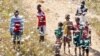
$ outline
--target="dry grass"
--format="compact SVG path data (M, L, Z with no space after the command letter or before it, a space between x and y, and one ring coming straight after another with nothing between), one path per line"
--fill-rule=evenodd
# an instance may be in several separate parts
M25 27L24 35L23 38L27 37L29 34L31 38L27 39L29 40L24 41L22 45L21 46L20 55L27 56L53 56L53 52L52 47L53 49L52 44L50 44L47 40L45 44L41 43L40 44L38 40L39 40L38 32L37 34L36 28L30 28L33 26L31 22L26 22L28 23L24 23L27 25L24 25L28 27ZM2 30L5 32L1 32L3 33L0 35L1 42L0 40L0 46L1 44L0 49L0 55L1 55L4 56L2 55L7 56L15 56L16 54L16 50L14 53L13 48L13 47L11 39L11 37L8 31L5 30L7 30L9 29L5 27L4 26ZM8 26L8 23L7 25L6 21L4 25ZM33 32L35 33L30 34L30 32L34 31ZM1 27L3 26L2 24Z
M98 17L100 14L100 5L99 7L100 3L100 0L88 0L90 1L87 0L87 4L88 6L90 11L88 12L93 13L94 13L93 16L95 13ZM91 25L95 30L100 37L100 23L99 18L98 20L95 16L94 18L91 18L90 23ZM92 16L93 15L91 15L91 16Z
M94 12L99 15L100 15L100 5L99 7L100 3L100 0L88 0L90 1L87 0L87 4L90 10L90 12Z
M93 18L92 18L90 22L91 25L98 35L100 36L100 21L97 20L99 19Z
M14 1L16 0L0 0L0 3L2 1L2 5L0 5L0 14L3 14L1 15L0 16L0 17L3 21L0 20L0 55L3 56L16 56L17 52L13 50L13 46L11 38L9 31L9 18L10 18L9 14L13 12L15 10L14 6L17 5L15 6L20 6L19 9L21 14L25 16L26 15L27 15L23 9L21 5L21 1L18 0ZM21 46L20 52L20 56L53 56L52 44L51 44L48 42L44 44L38 42L39 38L37 34L39 33L36 32L36 28L34 27L36 27L35 23L37 22L30 21L26 22L25 21L25 26L23 38L27 37L29 34L31 38L29 38L29 39L24 41ZM32 30L34 32L35 33L31 34ZM10 9L7 8L8 6L9 8ZM29 17L24 17L27 18Z
M36 27L35 23L37 23L29 20L29 22L25 22L25 29L23 38L28 37L26 36L30 35L30 38L29 39L24 41L21 46L20 52L20 56L52 56L54 55L53 48L53 44L52 44L48 41L46 39L46 43L39 43L39 37L35 27ZM15 3L16 3L18 7L19 6L20 6L21 4L17 4L21 2L18 0L19 1L15 0L17 1L13 0L15 1L11 0L3 0L4 2L3 1L4 5L3 3L2 6L0 4L0 14L1 12L2 16L0 16L5 22L0 22L0 30L3 30L1 31L0 32L0 55L3 56L16 56L16 51L13 50L13 45L11 39L11 37L8 30L9 26L9 23L8 18L10 18L9 15L9 13L12 13L14 9L15 8L11 5ZM100 12L100 7L96 5L99 5L100 3L98 3L95 1L90 1L87 3L89 8L92 10L94 10L96 7L95 13L99 14L100 16L99 10ZM100 35L100 22L95 18L93 18L90 22L92 27L94 27L94 28L97 32L98 35ZM26 15L27 15L21 5L21 8L19 7L19 9L21 12L21 14L25 16ZM10 7L9 9L5 8L5 6ZM32 32L35 32L31 34L30 32L34 31ZM6 2L9 1L11 2Z

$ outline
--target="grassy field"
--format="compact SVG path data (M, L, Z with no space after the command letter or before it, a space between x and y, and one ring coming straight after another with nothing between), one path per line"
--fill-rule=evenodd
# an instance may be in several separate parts
M90 12L94 12L95 14L100 15L100 5L99 7L100 3L100 0L87 0L87 5L90 11Z
M26 19L30 17L26 17L27 14L23 7L24 6L21 6L21 1L23 0L0 0L0 15L1 13L0 18L0 55L3 56L16 56L19 54L14 50L13 49L13 45L11 39L11 37L9 31L9 21L10 15L15 9L19 9L21 14L25 16ZM38 42L39 38L38 34L36 30L36 27L34 27L36 22L30 21L26 22L25 23L25 29L24 33L23 38L30 36L30 37L29 39L24 41L21 46L21 49L19 53L21 53L18 55L23 56L52 56L54 55L53 48L53 44L52 44L48 41L46 39L46 43L45 44L41 43ZM97 14L95 15L100 15L100 6L97 5L100 5L100 1L98 0L89 0L87 3L88 6L90 11L94 11L93 13ZM90 23L93 28L97 33L99 36L100 34L100 21L96 18L92 18L90 21ZM17 7L18 6L19 6L21 7ZM31 33L32 32L34 33Z
M87 0L87 5L90 11L89 12L94 14L90 16L94 16L93 18L90 18L89 22L90 22L91 26L94 28L98 35L100 36L100 21L99 18L96 17L97 16L99 17L100 16L100 6L99 5L100 5L100 0ZM95 17L94 15L96 15Z
M26 14L25 10L22 8L21 4L21 0L0 0L0 56L19 56L17 55L22 56L44 56L44 55L48 56L52 56L53 54L52 43L51 45L48 41L47 43L43 44L42 43L40 44L38 40L39 40L39 38L37 34L36 28L35 28L31 26L36 26L35 23L36 22L32 23L33 21L25 22L25 26L23 38L30 37L29 39L24 41L21 46L20 52L17 52L17 51L13 49L13 46L11 38L9 31L9 24L10 16L12 15L9 15L15 11L13 10L19 9L20 10L20 14L24 15L25 16ZM23 18L26 18L27 20L28 17L29 16L25 17ZM48 42L50 44L48 46ZM16 7L19 6L21 7ZM31 33L32 32L34 33Z

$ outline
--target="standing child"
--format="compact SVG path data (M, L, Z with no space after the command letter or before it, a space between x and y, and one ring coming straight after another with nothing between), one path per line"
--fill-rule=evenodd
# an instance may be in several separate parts
M59 40L57 40L54 46L55 56L60 56L60 55L61 43Z
M85 15L86 15L88 10L85 5L85 1L82 1L80 7L77 9L76 16L80 16L81 17L80 20L82 22L86 22L87 21L85 17Z
M81 42L82 40L82 44L83 54L82 55L84 56L86 52L86 56L89 56L89 49L91 42L91 37L90 33L91 35L90 30L88 25L85 25L83 28L82 37Z
M40 34L40 38L39 42L43 42L44 40L45 33L46 29L46 20L45 13L42 11L40 3L37 7L38 13L37 12L38 16L37 14L38 22L38 29Z
M13 37L13 43L15 47L15 43L16 44L20 45L23 33L24 27L24 22L22 17L20 16L19 15L19 11L17 9L14 13L14 16L11 17L10 24L10 33Z
M70 20L70 15L66 15L65 19L67 20L63 23L64 25L63 26L64 36L63 40L64 44L63 43L64 47L64 54L66 51L65 52L66 48L66 43L68 43L68 50L69 48L68 52L70 53L70 43L72 39L72 38L71 34L72 36L71 31L73 27L73 24Z
M77 56L77 49L79 46L79 56L81 55L81 47L80 49L81 44L80 46L80 41L82 33L82 28L80 24L80 18L77 17L75 20L76 20L76 24L74 26L74 34L73 32L74 38L73 37L74 42L73 40L75 47L75 55Z
M63 33L62 29L63 31L62 26L64 25L60 22L58 25L58 27L55 31L56 38L57 39L55 40L60 42L60 48L62 43L61 42L61 41Z
M62 43L61 41L63 33L62 29L63 31L62 26L64 25L60 22L58 25L58 27L55 31L56 38L56 42L54 46L55 52L55 56L60 56L60 51Z

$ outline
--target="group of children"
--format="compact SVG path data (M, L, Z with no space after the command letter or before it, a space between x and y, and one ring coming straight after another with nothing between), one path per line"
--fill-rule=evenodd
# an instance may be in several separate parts
M66 52L66 42L68 45L68 52L70 55L70 50L71 44L70 44L72 41L75 47L75 56L77 56L78 52L77 54L77 47L79 50L79 56L83 55L84 56L86 51L86 56L89 56L89 49L91 42L91 31L89 25L89 24L86 20L85 18L84 20L85 14L86 16L87 8L85 6L85 2L84 0L81 4L80 8L77 9L75 21L76 24L74 26L73 22L70 21L70 15L66 15L65 19L67 20L63 23L62 22L58 23L58 27L55 31L56 38L55 47L59 47L60 48L55 48L55 56L60 56L60 50L63 43L64 53Z
M77 10L76 14L74 15L76 15L75 22L76 23L75 26L71 20L70 22L70 16L69 14L65 16L66 21L64 23L60 22L58 23L58 27L55 31L56 38L55 47L55 56L60 56L60 50L62 46L62 42L63 43L64 53L66 52L66 42L68 45L68 52L70 53L71 42L73 42L75 46L75 55L77 56L77 48L79 48L79 56L81 55L81 51L83 52L82 55L84 56L85 54L85 50L86 52L86 56L89 56L89 47L91 43L91 31L89 27L89 25L85 18L85 16L87 12L88 9L85 7L85 2L84 0L81 4L81 5ZM20 44L21 38L22 34L23 36L24 23L23 19L20 17L19 16L19 11L15 11L14 14L15 15L11 18L10 27L10 32L12 36L13 34L13 41L14 45L15 43ZM37 7L38 13L37 11L38 25L37 29L38 29L40 34L40 38L39 42L43 42L44 40L45 33L46 27L46 20L45 13L42 11L40 3ZM17 38L17 42L16 40Z

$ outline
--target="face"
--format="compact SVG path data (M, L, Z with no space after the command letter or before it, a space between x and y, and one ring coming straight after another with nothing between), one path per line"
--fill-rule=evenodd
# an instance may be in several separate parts
M38 7L38 10L41 10L41 7Z
M66 18L66 21L69 21L69 18Z
M18 12L17 12L15 13L14 14L16 18L19 14Z
M37 9L39 13L40 11L41 13L41 5L38 5Z
M70 17L70 16L69 14L66 18L65 16L66 21L69 21Z

